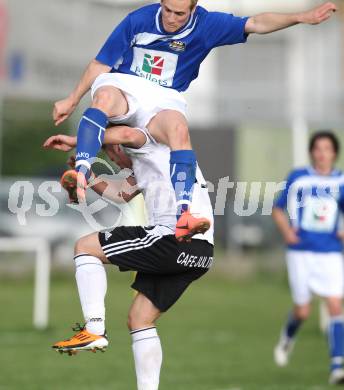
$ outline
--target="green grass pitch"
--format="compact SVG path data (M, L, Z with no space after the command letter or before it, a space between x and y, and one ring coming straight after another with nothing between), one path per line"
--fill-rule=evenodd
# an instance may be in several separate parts
M192 286L175 306L161 318L158 324L164 355L160 390L327 390L328 366L327 346L325 338L318 330L316 314L302 330L290 366L285 369L277 369L272 362L272 349L290 304L287 286L280 277L267 276L245 281L232 281L213 272ZM82 353L72 357L54 352L50 347L52 343L72 335L70 326L82 318L72 271L68 276L53 278L51 292L51 324L49 330L42 332L34 331L31 326L32 310L32 283L28 280L15 281L0 280L0 390L135 390L135 379L131 351L131 340L126 328L126 318L132 295L129 285L131 276L127 274L120 274L114 269L108 269L109 283L107 301L107 328L111 343L107 353Z

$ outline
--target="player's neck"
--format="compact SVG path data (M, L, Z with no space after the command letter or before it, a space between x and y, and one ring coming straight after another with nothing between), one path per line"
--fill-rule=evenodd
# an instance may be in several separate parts
M333 170L333 166L332 165L330 166L324 165L326 166L318 165L313 165L314 170L319 174L322 175L327 176L331 174Z

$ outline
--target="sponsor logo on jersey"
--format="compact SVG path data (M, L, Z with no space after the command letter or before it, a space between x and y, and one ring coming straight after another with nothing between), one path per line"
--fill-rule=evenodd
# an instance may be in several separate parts
M306 197L300 224L302 229L306 231L316 232L321 233L332 232L335 228L337 222L338 214L338 206L337 201L331 196L318 198L313 196Z
M186 48L186 44L184 42L180 41L171 41L169 45L170 49L171 49L178 52L184 52Z
M326 221L327 217L326 213L328 213L328 209L326 205L322 206L319 207L321 208L313 211L313 216L315 220L322 221Z
M131 71L137 75L150 81L166 87L170 87L172 86L177 67L178 59L178 55L173 53L165 52L134 47L134 55L131 67Z
M157 56L152 57L151 55L147 54L145 54L142 67L142 71L155 75L161 76L162 74L163 69L164 65L164 58Z

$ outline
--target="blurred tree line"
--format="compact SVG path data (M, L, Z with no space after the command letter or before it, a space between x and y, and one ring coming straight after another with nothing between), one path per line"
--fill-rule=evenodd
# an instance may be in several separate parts
M66 166L67 154L59 151L46 150L42 148L43 142L50 136L59 133L76 133L76 130L71 128L71 122L62 123L57 129L55 126L52 119L53 102L39 101L11 100L4 101L3 114L2 159L2 175L5 176L13 175L18 176L58 176L65 170Z

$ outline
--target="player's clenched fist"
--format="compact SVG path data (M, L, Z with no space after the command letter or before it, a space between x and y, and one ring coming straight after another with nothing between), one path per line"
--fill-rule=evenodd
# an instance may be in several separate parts
M337 8L337 7L334 3L330 2L325 3L301 14L301 22L307 24L316 25L314 24L319 24L325 21L331 17L334 12L336 12Z
M64 121L72 114L74 110L77 105L73 99L69 97L55 103L54 105L53 114L53 119L55 123L56 126L63 122Z

